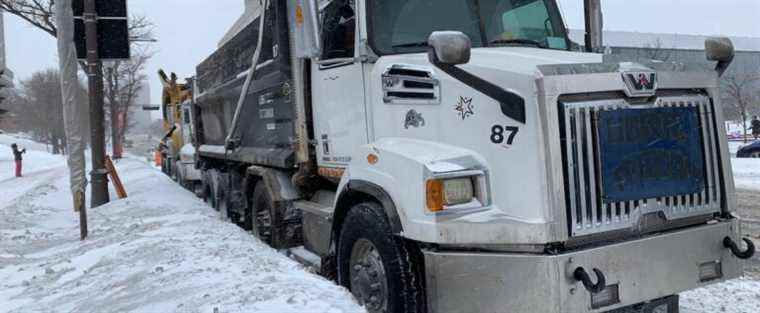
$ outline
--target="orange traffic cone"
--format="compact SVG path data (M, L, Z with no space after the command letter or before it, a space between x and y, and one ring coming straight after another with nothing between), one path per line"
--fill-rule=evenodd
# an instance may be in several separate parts
M159 150L155 150L154 153L154 158L155 166L156 166L160 167L162 163L162 159L161 154Z

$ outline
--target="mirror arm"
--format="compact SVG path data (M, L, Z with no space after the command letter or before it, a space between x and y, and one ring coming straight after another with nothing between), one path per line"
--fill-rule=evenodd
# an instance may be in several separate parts
M717 72L719 77L722 77L726 71L730 66L732 63L734 59L734 55L730 55L732 56L730 58L726 60L718 61L715 69Z

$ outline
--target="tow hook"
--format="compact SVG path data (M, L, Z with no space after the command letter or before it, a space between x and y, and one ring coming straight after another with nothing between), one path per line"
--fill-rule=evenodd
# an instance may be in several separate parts
M577 280L582 282L586 290L594 294L599 293L606 288L606 279L603 273L597 268L593 268L593 272L597 275L597 283L593 284L591 280L589 275L583 267L577 267L573 273L573 277Z
M736 257L740 259L749 259L754 255L755 251L755 246L751 240L747 238L741 239L747 244L747 250L742 252L736 243L729 237L725 237L723 241L724 248L729 248Z

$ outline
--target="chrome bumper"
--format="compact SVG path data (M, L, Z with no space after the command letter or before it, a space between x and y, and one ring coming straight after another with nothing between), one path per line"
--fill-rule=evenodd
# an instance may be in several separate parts
M556 255L542 255L464 252L424 251L426 270L428 305L430 313L459 312L509 312L513 313L590 312L603 312L676 294L680 292L741 276L743 266L722 243L726 235L736 239L739 232L737 220L731 220L611 245ZM618 284L620 303L592 310L590 293L572 277L572 270L580 266L600 269L606 277L608 286ZM714 261L721 262L722 278L700 283L699 265Z

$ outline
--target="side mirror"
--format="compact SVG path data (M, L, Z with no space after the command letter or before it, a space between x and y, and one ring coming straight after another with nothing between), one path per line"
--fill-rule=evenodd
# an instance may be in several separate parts
M288 0L288 17L291 35L294 40L294 44L295 48L293 52L299 58L316 58L322 55L322 49L319 28L319 8L317 0Z
M733 61L735 54L733 43L728 37L712 37L705 40L705 44L706 56L709 61L717 61L716 70L721 77Z
M438 64L454 65L465 64L469 62L471 54L471 46L472 46L470 38L462 32L454 31L436 31L429 36L428 43L430 50L428 54L431 63Z

